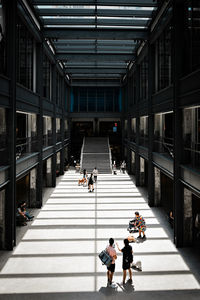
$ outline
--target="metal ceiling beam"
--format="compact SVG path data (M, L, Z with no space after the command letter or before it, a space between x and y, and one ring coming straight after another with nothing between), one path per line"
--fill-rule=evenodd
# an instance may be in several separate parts
M88 62L63 62L64 66L67 68L99 68L97 69L104 68L113 68L111 69L118 68L122 68L126 69L127 67L127 63L121 62Z
M104 39L111 40L147 40L148 36L148 31L146 30L134 30L116 29L118 30L110 29L93 29L95 28L87 29L80 29L82 28L76 29L71 29L64 28L66 29L58 28L45 28L44 31L44 35L46 38L59 39L95 39L106 40Z
M82 87L121 87L121 81L119 79L115 80L110 80L106 79L105 81L101 81L97 79L96 81L91 81L91 79L87 80L78 80L72 79L71 82L70 86L75 87L79 86Z
M78 9L72 8L59 8L47 9L41 8L37 10L40 16L94 16L95 14L95 9L85 9L76 8ZM153 11L149 10L129 9L125 10L115 9L99 9L98 7L97 12L97 16L101 16L112 17L116 16L117 17L151 17Z
M128 40L127 39L125 43L124 40L110 40L112 41L106 40L87 40L81 39L83 40L62 40L54 41L54 45L57 46L63 46L67 45L72 46L70 45L78 46L87 45L87 46L91 45L106 46L114 46L133 47L138 45L138 42L136 41Z
M74 79L73 78L79 79L90 78L92 79L97 78L103 78L101 79L108 78L113 78L113 79L117 78L121 78L123 76L120 74L115 74L109 73L101 74L97 73L93 74L95 73L90 74L81 73L77 74L72 74L71 73L70 78Z
M70 74L74 74L72 73L78 74L76 73L85 74L121 74L126 73L126 68L94 68L90 68L86 67L84 68L66 68L64 69L65 73Z
M73 19L69 18L64 18L66 19L60 18L54 18L42 19L44 25L77 25L93 25L110 26L119 26L117 27L124 26L146 26L149 20L145 20L139 19L136 18L131 20L119 19L118 18L114 19L99 19L98 16L96 21L95 18L95 17L91 19L85 18L76 18L74 17Z
M135 59L135 55L125 54L124 55L120 54L79 54L56 54L56 58L57 60L66 61L71 61L92 62L90 61L97 62L104 62L108 61L109 62L113 61L118 62L128 61L132 61Z
M34 0L32 1L33 5L95 5L116 6L130 6L149 7L153 7L157 6L157 1L151 0L105 0Z
M80 48L72 48L66 49L61 48L60 50L59 47L56 51L57 54L130 54L134 55L135 54L135 50L133 53L133 49L122 49L124 48L114 49L115 48L103 49L99 48L95 49L95 47L91 48L90 47L86 48L82 48L82 46L80 50Z

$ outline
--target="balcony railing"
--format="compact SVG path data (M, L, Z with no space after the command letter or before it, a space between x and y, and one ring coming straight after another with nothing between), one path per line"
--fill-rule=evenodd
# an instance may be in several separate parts
M16 160L17 160L23 156L24 156L29 153L33 153L38 151L38 144L37 137L32 138L28 137L29 138L24 137L26 138L17 138L16 141Z
M168 138L162 137L164 138L158 137L160 138L156 137L154 141L154 151L160 153L167 155L171 158L173 159L174 158L173 147L173 138Z

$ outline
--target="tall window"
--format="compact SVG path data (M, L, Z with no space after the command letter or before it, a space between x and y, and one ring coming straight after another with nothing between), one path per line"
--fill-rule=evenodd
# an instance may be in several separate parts
M7 130L6 113L6 109L4 108L0 108L0 166L5 165L7 162Z
M155 61L156 65L156 81L155 79L156 85L156 90L160 90L164 88L169 86L171 83L171 28L170 26L165 30L163 32L156 42L156 57Z
M200 168L200 106L192 108L194 107L185 108L183 111L183 130L184 150L184 164L189 165L189 166L199 170Z
M18 18L18 47L17 45L18 53L18 60L17 58L18 64L18 74L17 79L19 83L32 90L33 88L33 57L34 45L32 36L22 22Z
M49 99L50 101L51 99L51 66L50 62L46 56L44 54L43 61L43 95L44 97Z
M147 57L145 57L142 62L141 64L140 71L140 99L146 99L148 96L148 62Z
M75 87L71 95L71 111L74 112L79 112L77 111L84 112L119 112L121 108L121 97L120 90L117 88L81 88Z
M2 1L0 0L0 74L4 74L5 72L5 35L4 37L5 31L4 14L3 5L2 6Z
M189 63L189 72L194 71L200 68L200 54L199 56L200 50L200 41L199 43L200 37L200 19L199 15L200 11L200 1L198 0L187 0L189 1L185 1L186 8L186 12L187 36L187 42L186 47L188 47L188 50L186 54L187 63Z

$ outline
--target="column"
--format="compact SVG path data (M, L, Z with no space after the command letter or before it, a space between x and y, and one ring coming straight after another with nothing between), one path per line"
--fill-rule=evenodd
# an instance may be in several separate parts
M36 191L37 194L36 197L36 202L35 207L40 208L42 205L42 200L43 180L43 160L42 162L43 154L43 104L42 100L43 90L43 44L41 43L37 43L36 48L36 89L39 96L39 113L37 116L37 128L38 146L37 144L38 150L38 161L37 170Z
M37 207L37 194L36 190L37 192L36 186L37 188L37 179L36 181L37 176L37 172L36 168L35 168L30 171L30 200L29 204L30 202L30 207L33 208Z
M53 146L54 151L52 158L52 187L55 187L56 185L56 66L54 63L52 66L52 100L54 108L52 122L52 128Z
M160 171L156 166L154 169L154 206L155 206L159 207L161 203L161 176Z
M183 140L182 137L182 111L179 105L179 79L181 78L183 65L184 65L183 53L184 43L184 2L180 0L173 0L173 13L172 26L173 30L172 41L172 60L173 82L174 83L173 90L173 99L174 121L174 241L177 247L183 247L183 220L184 210L183 189L181 181L181 173L180 166L182 159L182 151L179 150L183 148L182 145Z
M7 75L10 80L9 93L10 91L10 106L8 112L8 120L9 118L8 127L8 154L10 166L9 171L9 180L10 180L7 191L7 200L5 203L5 225L6 229L5 236L5 248L8 250L12 250L16 243L16 130L15 132L16 124L16 74L17 76L16 67L16 55L17 49L16 45L17 35L17 29L16 25L17 21L17 1L8 0L5 1L6 15L6 57Z
M193 222L192 205L192 192L189 190L185 188L184 189L184 238L183 236L184 242L184 246L187 246L192 245L193 239Z
M137 65L136 74L136 144L135 161L135 167L136 175L135 173L136 179L136 186L139 186L140 184L140 165L139 148L139 135L140 125L139 108L139 104L140 86L140 70L139 65Z
M149 43L148 48L148 203L150 207L154 206L154 177L155 179L154 175L153 154L154 133L154 115L152 111L152 95L154 90L155 78L155 51L154 46Z
M64 133L65 135L64 128L65 124L64 119L65 121L64 116L64 107L65 93L64 86L65 88L64 78L62 78L61 81L61 102L62 112L61 125L60 123L61 127L61 134L62 148L60 152L60 175L63 175L64 173Z

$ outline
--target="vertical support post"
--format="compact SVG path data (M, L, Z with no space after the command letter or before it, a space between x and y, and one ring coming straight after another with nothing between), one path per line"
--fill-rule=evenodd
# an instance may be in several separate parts
M56 185L56 164L57 160L56 149L56 66L54 63L52 66L52 100L54 108L54 110L52 122L52 130L53 144L54 152L52 158L52 186L55 187Z
M36 75L37 73L36 80L36 89L39 96L39 113L37 116L37 127L38 143L37 148L38 146L38 161L37 172L36 187L37 185L36 192L36 203L33 205L39 209L42 205L42 199L43 179L43 158L42 160L43 152L43 104L42 100L43 90L43 44L39 42L36 46L36 56L37 54L36 61Z
M148 63L149 61L148 70L148 203L150 207L154 206L154 195L155 183L154 179L155 175L154 175L153 154L154 132L154 115L152 111L152 96L154 88L155 78L155 64L154 60L155 58L154 47L149 42L148 47Z
M183 232L184 212L184 208L183 189L181 181L180 182L181 177L180 166L182 159L182 151L179 150L182 149L182 111L179 106L179 81L181 77L182 73L183 64L183 53L182 49L184 48L184 15L185 17L184 8L184 2L180 0L173 0L173 16L172 23L173 21L172 49L173 53L172 57L173 61L173 80L174 84L173 89L173 99L174 121L174 241L177 247L183 247Z
M189 190L185 188L184 189L184 246L191 246L193 241L193 219L192 202L192 192Z
M61 127L61 135L62 147L60 155L60 174L63 175L64 173L64 128L65 124L64 113L64 106L65 102L64 104L65 98L65 91L64 89L65 85L64 78L62 78L61 83L61 104L62 110Z
M9 162L10 166L9 171L9 185L7 191L7 200L5 204L5 225L6 229L5 236L5 248L11 251L16 244L16 73L16 58L17 48L16 44L17 36L17 1L8 0L5 2L6 14L6 57L7 75L10 80L9 92L10 100L8 114L9 119L8 126L8 136Z
M136 186L140 186L140 163L139 150L139 146L140 128L140 124L139 107L140 89L140 70L139 65L137 65L136 74L136 143L135 160L135 167L136 175L135 173L136 179Z

